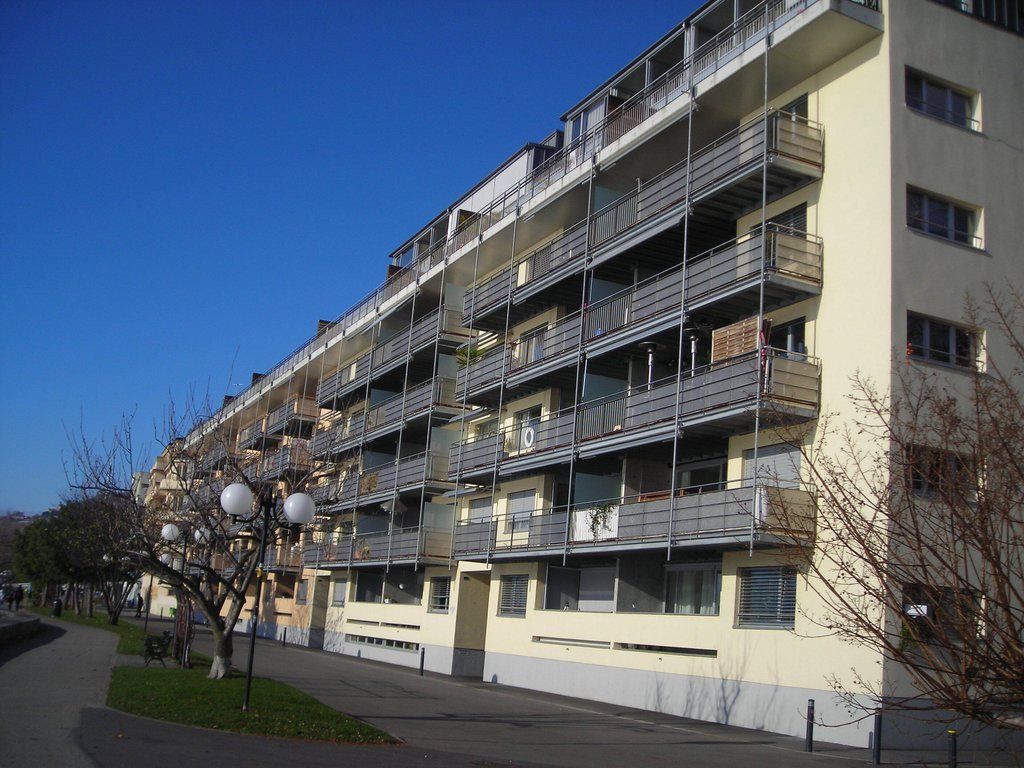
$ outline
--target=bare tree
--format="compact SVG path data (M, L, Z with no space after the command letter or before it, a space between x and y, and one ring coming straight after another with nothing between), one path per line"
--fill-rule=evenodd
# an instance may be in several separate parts
M193 395L180 408L170 404L158 440L162 448L160 459L173 488L162 503L143 503L131 493L131 475L143 468L134 457L132 416L125 417L111 439L95 445L79 433L73 441L73 475L76 486L123 500L131 523L132 556L139 566L190 599L207 620L214 640L214 659L208 676L215 679L223 678L231 668L234 631L259 572L258 549L264 519L258 515L246 522L234 520L220 506L220 493L229 482L247 485L257 500L276 496L278 481L264 479L260 451L236 452L230 424L219 421L208 404L200 406ZM286 491L306 488L325 470L311 464L303 475L283 483ZM274 543L286 528L274 514L265 533L267 543ZM161 531L172 522L181 533L175 541L165 541Z
M819 421L813 442L795 431L786 438L801 450L817 497L817 545L792 549L792 556L808 574L808 584L824 606L810 618L834 634L879 653L890 671L879 685L866 670L855 670L853 685L833 680L833 686L851 707L926 710L933 716L965 717L1003 728L1024 729L1024 337L1024 297L1012 289L999 294L990 289L981 305L967 304L971 322L988 333L990 351L985 368L967 366L955 371L916 362L921 350L907 349L907 358L898 360L891 390L857 375L852 382L853 420L840 425L834 415ZM969 354L965 348L949 354Z

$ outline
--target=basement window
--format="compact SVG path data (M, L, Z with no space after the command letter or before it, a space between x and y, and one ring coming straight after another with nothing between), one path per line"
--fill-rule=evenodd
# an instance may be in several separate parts
M737 626L743 628L782 629L792 629L795 624L797 575L795 568L782 566L739 568L739 589L737 611Z

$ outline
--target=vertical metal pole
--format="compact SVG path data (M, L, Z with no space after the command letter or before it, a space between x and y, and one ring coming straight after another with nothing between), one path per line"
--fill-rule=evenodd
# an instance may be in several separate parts
M948 768L957 768L958 762L957 733L956 729L949 729L947 732L948 739L947 746L947 760Z
M692 124L694 113L695 92L692 85L692 69L691 73L690 104L687 122L687 147L686 160L685 205L683 223L683 245L682 276L679 295L679 338L677 352L677 373L674 409L674 417L668 524L666 535L666 560L670 560L672 555L674 521L677 487L677 469L679 446L679 425L682 403L682 367L683 335L687 317L686 286L688 275L688 242L690 209L691 205L690 196L692 154Z
M581 363L585 375L587 360L583 347L585 312L588 296L587 284L588 274L593 281L593 274L589 266L592 258L591 249L591 219L595 192L594 183L596 172L596 150L591 159L591 170L589 175L586 225L586 250L583 267L578 354L576 368L573 395L572 420L566 513L566 517L563 548L563 567L567 561L575 486L575 463L577 452L578 411L581 397ZM592 296L592 284L590 293Z
M495 518L496 498L496 489L498 482L498 467L505 437L502 427L502 414L507 376L511 370L511 349L508 344L508 338L514 289L517 282L515 251L517 244L517 235L519 215L518 205L513 223L512 242L510 260L510 277L506 301L506 314L504 330L501 341L502 355L502 368L499 387L499 395L496 408L497 430L492 468L491 491L491 515L492 523L489 527L486 562L490 563L491 542L496 541L497 525ZM467 393L469 380L467 372Z
M419 675L422 676L424 675L425 661L425 648L421 646L420 650L419 665Z
M762 141L763 147L762 162L761 237L759 287L759 300L756 345L757 365L757 380L755 392L755 409L754 442L752 452L752 460L755 476L752 482L751 507L749 530L748 556L753 557L759 491L757 478L758 468L761 419L762 392L767 361L765 344L767 340L763 338L765 296L764 295L767 254L766 221L768 153L768 120L769 50L771 46L771 38L769 30L769 6L765 5L765 51L763 61L763 102Z
M882 731L882 709L879 709L874 712L873 724L872 757L872 765L881 765Z
M467 359L465 369L465 383L463 387L460 405L460 437L455 470L455 484L452 501L453 509L451 528L451 540L448 565L450 570L455 558L454 553L458 511L462 459L467 438L466 418L468 391L470 381L469 368L472 362L470 355L470 351L473 347L472 335L473 331L473 317L475 313L476 302L476 285L478 273L480 242L478 241L474 253L474 266L472 282L472 304L474 312L470 317L468 328L471 338L467 345ZM519 211L513 223L513 258L514 256L515 229ZM457 391L458 368L456 374L455 386ZM466 299L464 299L464 311L466 306ZM449 451L449 461L452 456Z
M263 575L262 567L265 555L266 539L266 534L270 523L271 509L274 503L274 497L272 493L268 498L261 500L262 514L263 518L260 536L260 542L257 566L257 575L254 606L253 611L253 622L250 633L245 688L242 709L246 713L249 709L250 694L251 690L256 634L258 625Z
M814 699L809 699L807 705L805 743L805 752L813 752L813 738L815 711L815 703Z
M427 413L427 436L425 446L424 466L421 481L420 505L418 519L418 531L415 561L418 566L426 542L424 522L426 499L426 488L429 474L434 467L432 451L433 441L434 408L441 398L441 389L438 382L438 369L440 350L440 337L443 332L447 313L446 280L448 263L446 258L442 263L442 268L439 278L440 286L438 304L438 318L434 335L430 384L431 398ZM405 427L406 415L406 402L403 398L402 412L403 432ZM464 318L464 311L460 316L460 325ZM406 386L408 389L408 368L407 366ZM447 470L441 479L447 479ZM453 519L456 512L453 506ZM478 251L480 239L477 244Z

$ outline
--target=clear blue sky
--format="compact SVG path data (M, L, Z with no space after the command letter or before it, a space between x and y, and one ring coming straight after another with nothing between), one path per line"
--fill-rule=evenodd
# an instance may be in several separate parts
M557 127L562 112L688 14L697 2L603 0L559 3L425 2L53 2L5 0L0 6L0 357L0 510L42 511L54 503L64 486L65 425L98 436L135 408L138 435L150 438L169 398L193 385L218 397L273 364L313 332L317 318L333 318L383 279L388 252L529 139L537 141Z

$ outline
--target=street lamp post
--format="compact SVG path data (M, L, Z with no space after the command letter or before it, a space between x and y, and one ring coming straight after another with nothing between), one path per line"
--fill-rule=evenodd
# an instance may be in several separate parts
M258 508L253 511L254 497L248 486L242 483L233 483L223 490L220 497L221 506L236 522L249 523L260 522L259 545L256 576L255 600L252 613L248 659L242 711L248 712L252 679L256 633L258 624L264 562L268 531L272 521L281 524L285 522L300 525L307 524L312 520L315 510L315 504L310 496L304 493L291 494L283 503L284 520L277 515L277 496L270 490L261 493Z

